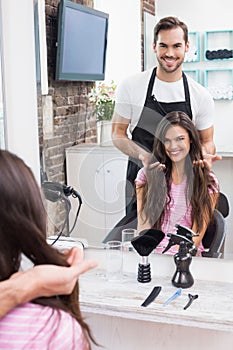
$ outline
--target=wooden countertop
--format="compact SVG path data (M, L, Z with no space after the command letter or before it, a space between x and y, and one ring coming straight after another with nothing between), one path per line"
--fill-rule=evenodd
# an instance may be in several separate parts
M122 318L140 320L158 323L162 323L224 331L233 331L233 283L210 281L195 280L194 285L190 288L182 290L182 294L168 305L164 308L163 304L170 296L176 292L177 288L172 286L170 278L166 277L156 276L152 277L152 282L145 284L139 283L136 279L136 273L129 273L125 274L121 282L107 282L105 275L105 270L99 269L95 269L81 276L79 280L80 286L80 294L81 310L85 312L103 315L116 316ZM156 299L149 306L145 307L140 306L145 299L150 293L154 286L161 286L162 290ZM198 297L187 310L182 309L188 303L188 293L194 294L198 294Z

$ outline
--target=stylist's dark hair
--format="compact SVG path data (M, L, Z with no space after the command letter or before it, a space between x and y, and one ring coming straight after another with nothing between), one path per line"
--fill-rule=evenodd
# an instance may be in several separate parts
M55 264L61 266L68 266L64 255L46 242L46 236L47 218L45 209L41 195L40 189L30 168L17 156L5 150L0 150L0 230L0 280L7 280L11 275L19 270L22 253L36 265L43 264ZM33 300L34 303L44 305L63 310L71 314L80 324L88 338L95 342L88 326L84 321L81 314L79 306L79 288L78 281L71 295L58 296L45 298L45 297Z
M184 40L186 44L188 41L188 29L187 25L176 17L169 16L161 19L160 20L156 25L154 29L154 43L155 45L158 39L158 35L161 30L170 30L179 27L183 30L184 34Z

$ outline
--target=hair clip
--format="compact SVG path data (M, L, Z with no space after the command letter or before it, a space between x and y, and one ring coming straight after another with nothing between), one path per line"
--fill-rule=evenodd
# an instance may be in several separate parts
M184 310L185 310L191 305L194 300L198 298L198 295L196 295L188 294L189 300L185 307L184 306Z
M182 288L178 288L176 292L162 305L164 306L168 305L168 304L179 296L180 296L182 292Z

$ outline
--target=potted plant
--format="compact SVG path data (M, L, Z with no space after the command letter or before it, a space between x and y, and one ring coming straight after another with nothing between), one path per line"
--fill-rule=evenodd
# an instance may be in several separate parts
M111 139L111 121L113 114L115 103L115 97L116 85L112 79L109 85L104 82L99 83L94 87L92 89L89 95L89 100L94 106L94 114L96 115L97 129L97 142L103 145L108 145L112 144Z

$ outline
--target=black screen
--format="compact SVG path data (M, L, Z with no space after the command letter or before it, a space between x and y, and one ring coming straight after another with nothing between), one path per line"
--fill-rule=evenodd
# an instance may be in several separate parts
M108 19L108 15L99 11L97 11L79 4L64 0L60 3L64 5L59 8L58 39L56 73L56 79L61 80L104 80L107 39Z

